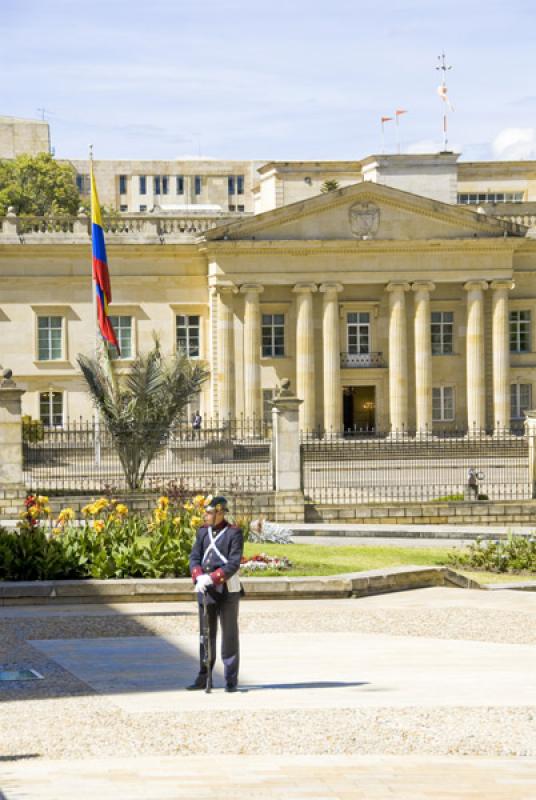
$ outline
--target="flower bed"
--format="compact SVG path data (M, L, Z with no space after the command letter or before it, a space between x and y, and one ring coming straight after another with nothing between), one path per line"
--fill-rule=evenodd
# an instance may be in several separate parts
M240 571L257 572L271 570L283 571L291 569L293 565L288 558L284 557L269 556L264 553L259 553L248 558L242 557Z

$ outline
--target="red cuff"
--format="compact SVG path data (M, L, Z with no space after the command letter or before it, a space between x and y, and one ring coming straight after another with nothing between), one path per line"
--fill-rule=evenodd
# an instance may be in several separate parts
M226 579L225 574L222 568L219 568L209 574L215 586L224 584Z
M197 579L204 571L202 567L200 566L195 566L191 573L192 580L195 583Z

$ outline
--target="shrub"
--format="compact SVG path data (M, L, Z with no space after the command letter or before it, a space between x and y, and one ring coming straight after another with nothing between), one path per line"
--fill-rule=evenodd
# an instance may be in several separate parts
M536 538L510 534L506 540L493 540L483 541L479 539L472 543L462 552L451 553L448 557L448 564L459 567L469 567L474 569L498 572L516 572L527 571L536 572Z

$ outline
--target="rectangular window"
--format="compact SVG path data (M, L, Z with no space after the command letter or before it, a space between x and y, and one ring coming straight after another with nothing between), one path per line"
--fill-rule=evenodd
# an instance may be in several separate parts
M147 210L147 205L141 204L139 207L139 211L142 212L146 212Z
M115 347L110 346L111 357L115 359L119 358L126 359L133 357L132 334L132 316L124 316L110 315L110 320L116 334L121 354L120 357Z
M228 206L228 210L231 212L235 212L236 211L236 207L235 204L229 204Z
M284 328L284 314L262 314L262 357L280 357L285 355Z
M245 206L240 204L237 207L237 211L240 212L244 212L245 210Z
M125 175L120 175L119 178L119 192L122 196L123 195L127 193L127 176Z
M432 355L444 355L453 353L454 316L454 312L444 311L433 311L431 314L431 345Z
M154 194L156 195L160 195L161 193L161 180L160 176L154 176L153 178Z
M176 315L176 341L177 349L185 353L188 357L197 358L200 356L200 317L197 315Z
M63 320L61 316L40 316L38 319L38 361L44 361L59 360L63 359L62 346Z
M63 393L58 391L47 391L40 393L39 397L40 401L40 419L45 426L59 426L63 425Z
M194 187L195 195L199 195L201 194L202 186L202 180L201 176L195 176L194 181Z
M179 195L183 195L184 193L184 177L182 176L176 176L176 194Z
M244 194L244 176L239 174L236 178L237 194L242 195L240 194Z
M531 312L528 310L514 310L509 312L509 326L510 352L531 352Z
M168 195L169 191L169 177L167 176L163 176L161 177L162 187L162 194L164 195Z
M459 193L457 197L458 204L469 204L474 205L488 203L516 203L523 202L523 192L500 192L488 191L490 192L478 193Z
M147 192L147 180L146 176L142 175L144 176L139 176L139 194L144 196Z
M234 176L228 176L228 194L230 195L234 195L235 193L235 181Z
M370 352L370 314L367 312L353 312L347 314L347 352L351 354L365 354Z
M124 204L120 205L120 211L123 212L128 212L128 205L122 205Z
M432 392L432 420L435 422L441 422L454 421L455 417L454 388L450 386L443 386L439 387L433 387Z
M80 194L88 194L90 190L90 186L89 175L85 174L76 174L76 185L78 190Z
M532 388L531 384L511 384L511 419L520 419L524 418L524 412L530 410L532 405L531 400Z

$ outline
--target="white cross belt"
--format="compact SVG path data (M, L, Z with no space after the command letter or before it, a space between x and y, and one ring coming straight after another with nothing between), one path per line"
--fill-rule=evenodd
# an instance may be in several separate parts
M228 559L222 554L218 548L216 543L223 535L226 531L228 526L227 526L214 537L212 532L212 528L210 525L208 528L208 532L210 540L210 543L203 556L202 563L203 563L211 551L214 551L224 564L228 564Z

